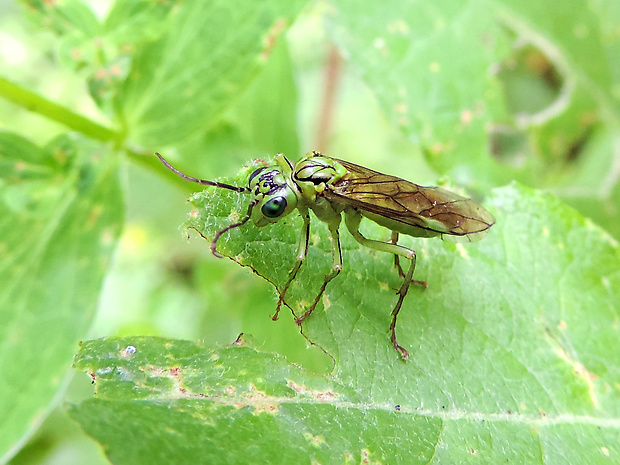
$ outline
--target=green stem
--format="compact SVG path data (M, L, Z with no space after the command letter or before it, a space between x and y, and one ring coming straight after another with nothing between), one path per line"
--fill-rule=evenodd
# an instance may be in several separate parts
M65 107L61 106L46 99L13 83L0 76L0 97L1 97L31 111L47 117L74 130L79 132L90 138L106 142L119 140L120 136L117 132L96 123L76 113Z
M76 131L90 138L104 142L119 142L122 136L115 131L92 121L62 106L48 100L11 82L0 76L0 96L12 102L21 107L47 117ZM130 150L126 150L131 160L147 169L165 176L173 183L185 190L191 190L187 182L176 176L171 176L169 171L162 165L153 153L143 153Z

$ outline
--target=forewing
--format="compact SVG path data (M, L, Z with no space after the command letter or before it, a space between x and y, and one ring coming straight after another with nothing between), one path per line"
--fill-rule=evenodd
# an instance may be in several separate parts
M455 236L468 236L468 240L474 240L494 224L495 220L489 212L471 200L438 187L424 187L396 177L380 173L364 167L342 160L336 160L348 170L347 174L327 189L324 194L329 200L353 206L363 212L367 212L420 229Z

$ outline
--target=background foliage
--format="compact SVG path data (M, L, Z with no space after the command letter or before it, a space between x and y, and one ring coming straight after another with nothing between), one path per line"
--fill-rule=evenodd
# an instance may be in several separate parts
M574 2L451 1L425 2L281 1L201 2L114 1L108 2L65 1L0 3L0 369L0 461L15 463L106 463L98 443L114 463L181 462L194 455L226 463L246 463L248 454L276 463L283 457L300 463L472 461L495 463L504 458L524 463L620 463L620 369L615 349L620 342L619 206L620 202L620 9L614 1ZM201 238L184 241L177 228L190 208L184 201L193 189L158 165L153 152L162 152L187 173L207 179L233 174L250 160L284 152L294 160L312 148L426 185L445 175L489 206L499 221L485 240L466 248L433 240L409 240L419 255L418 279L428 280L428 290L411 289L399 321L399 337L413 358L403 364L390 346L386 330L398 280L389 258L360 248L343 233L345 269L300 333L289 313L271 323L275 300L271 285L228 260L215 260ZM299 223L295 218L267 229L242 228L221 243L222 251L280 286L293 259ZM299 309L313 296L329 264L325 228L314 221L310 256L291 294L291 307ZM192 225L208 236L245 208L245 198L207 191L192 198L193 207L203 209ZM82 345L75 364L96 379L97 398L84 376L71 380L70 365L80 340L100 338ZM365 224L366 234L387 239L386 231ZM241 331L252 336L229 347ZM153 336L202 341L196 344ZM244 170L233 182L244 183Z

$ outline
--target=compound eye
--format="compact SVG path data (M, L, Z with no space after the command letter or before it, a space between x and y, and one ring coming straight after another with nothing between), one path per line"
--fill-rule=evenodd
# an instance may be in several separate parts
M264 204L261 210L264 216L268 218L276 218L280 216L285 210L287 206L287 200L283 197L275 197L271 199Z

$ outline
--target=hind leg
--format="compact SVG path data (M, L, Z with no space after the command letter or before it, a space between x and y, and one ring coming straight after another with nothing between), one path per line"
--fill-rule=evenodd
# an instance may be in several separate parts
M349 231L352 235L360 244L373 249L393 254L410 260L410 265L408 271L403 277L403 282L398 291L399 298L392 312L392 320L390 326L390 338L394 348L401 356L403 359L407 359L409 355L407 351L397 341L395 331L397 318L411 283L416 264L416 255L413 250L396 244L380 241L368 239L361 234L359 227L362 217L360 213L355 210L345 210L345 223Z
M399 258L399 254L394 254L394 265L397 269L399 276L404 279L406 275L400 265ZM399 237L399 233L393 230L392 232L390 243L396 245ZM412 280L412 283L419 285L425 288L427 287L426 281L416 280Z

